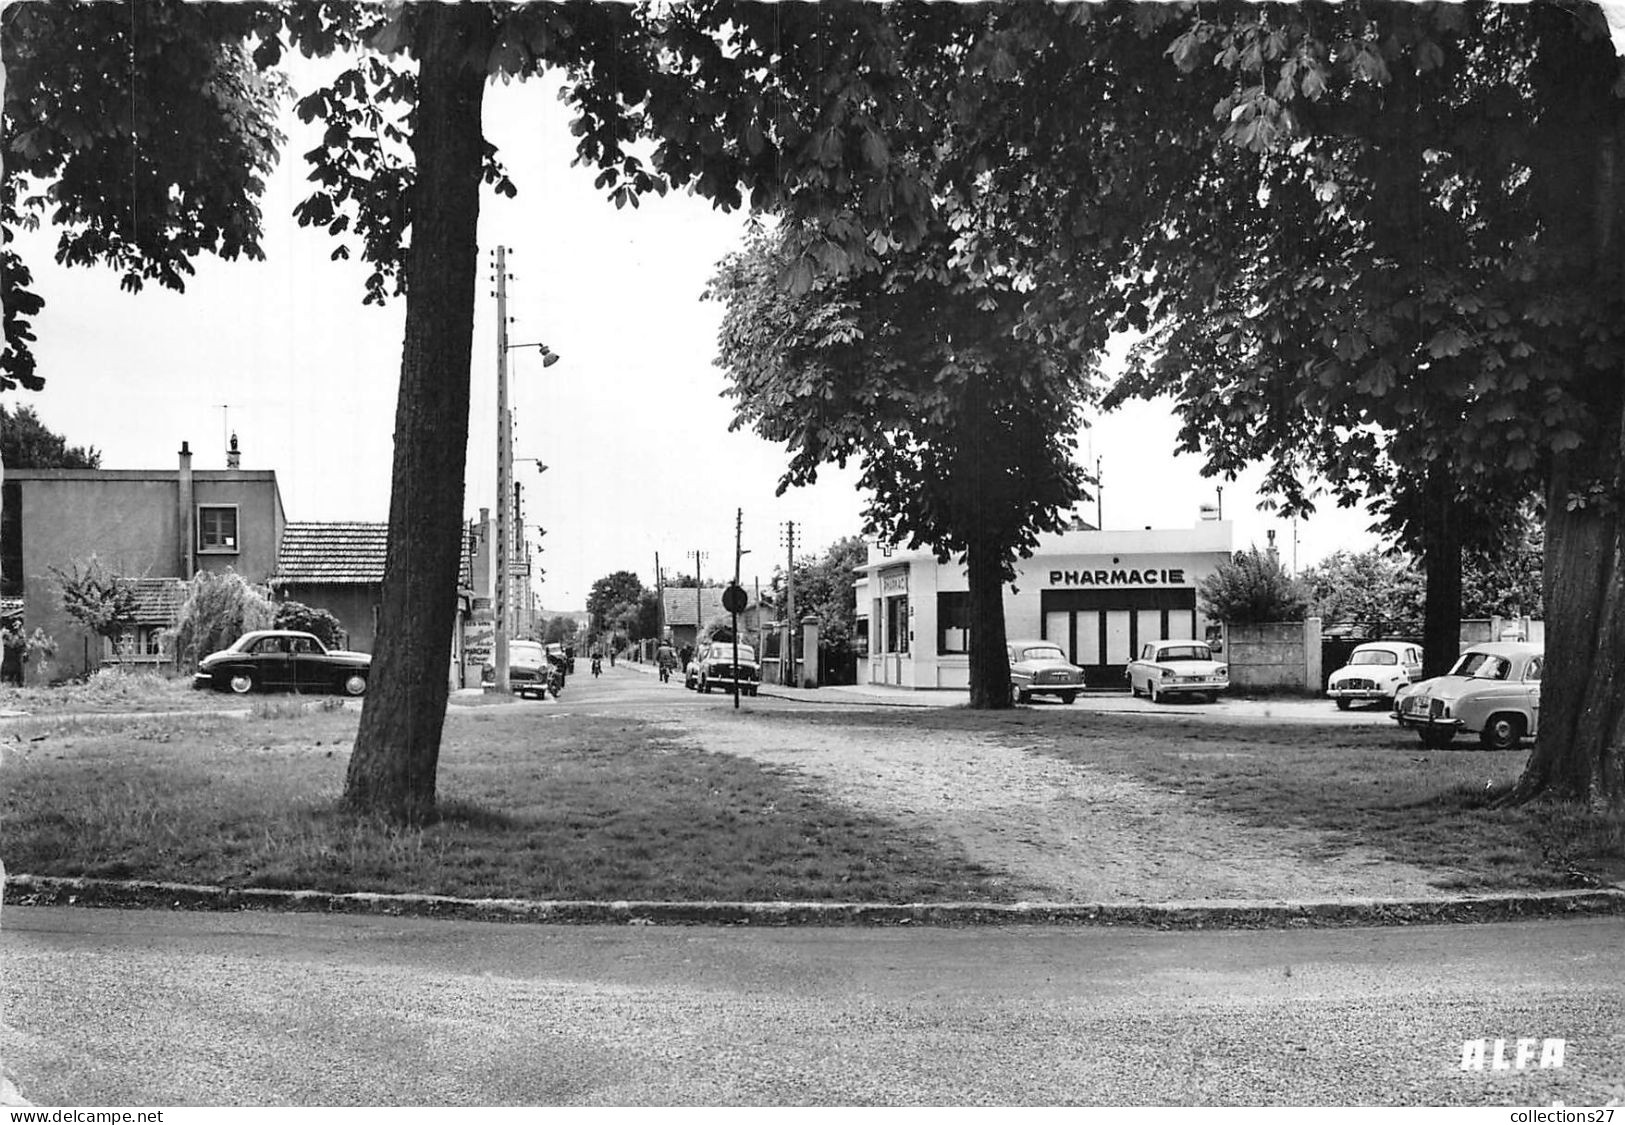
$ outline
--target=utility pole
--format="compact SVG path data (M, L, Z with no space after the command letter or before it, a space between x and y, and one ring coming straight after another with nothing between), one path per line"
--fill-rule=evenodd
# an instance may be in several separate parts
M497 516L494 568L494 660L495 690L505 695L510 691L508 613L509 562L512 519L509 506L512 484L511 420L508 406L507 339L508 319L506 309L506 248L499 245L495 251L495 268L497 319Z
M703 626L702 615L702 598L703 588L701 580L701 562L703 557L707 557L708 553L697 549L692 552L695 559L696 618L694 647L697 653L701 638L701 630Z
M734 707L737 711L740 706L740 681L738 647L739 643L738 636L739 621L737 608L730 607L732 615L732 657L734 692ZM736 534L735 565L732 586L729 592L730 599L734 596L734 592L740 590L740 567L742 555L742 508L736 508Z
M655 554L655 566L657 593L657 635L655 639L657 643L665 639L665 629L663 579L658 550Z
M783 685L790 687L796 687L794 641L796 625L794 587L795 521L787 521L785 526L787 550L786 589L786 626L783 649L783 662L784 666Z
M1096 463L1097 530L1104 530L1103 523L1102 469L1102 459L1097 455Z

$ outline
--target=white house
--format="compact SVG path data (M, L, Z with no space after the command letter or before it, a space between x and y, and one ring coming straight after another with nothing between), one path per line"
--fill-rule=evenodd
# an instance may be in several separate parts
M1017 565L1017 578L1006 587L1004 601L1007 638L1053 640L1084 670L1089 686L1116 687L1123 685L1124 666L1146 640L1205 636L1209 623L1197 605L1197 585L1232 556L1232 524L1226 520L1204 519L1188 530L1073 530L1042 537L1033 556ZM968 584L961 563L939 564L929 551L871 546L856 582L858 614L868 620L867 682L919 689L969 689Z

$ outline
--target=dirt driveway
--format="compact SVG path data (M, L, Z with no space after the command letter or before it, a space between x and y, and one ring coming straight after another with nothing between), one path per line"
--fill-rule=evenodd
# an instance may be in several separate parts
M790 725L760 716L690 711L679 722L688 740L705 748L790 768L839 801L922 830L988 867L1006 872L1012 891L1035 900L1095 903L1298 902L1361 898L1434 898L1446 893L1432 883L1442 874L1393 861L1365 848L1336 848L1312 830L1252 826L1140 781L1045 755L1039 736L1022 745L986 734L932 730L915 733L891 727Z

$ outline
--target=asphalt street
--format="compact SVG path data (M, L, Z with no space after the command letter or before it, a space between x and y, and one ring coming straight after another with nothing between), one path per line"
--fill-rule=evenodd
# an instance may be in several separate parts
M25 1095L40 1105L670 1105L1303 1104L1598 1105L1625 1092L1625 922L1598 920L1376 929L1183 933L1095 928L790 929L552 926L286 914L112 911L7 906L0 935L5 1060ZM1495 1038L1514 1064L1517 1038L1565 1040L1562 1068L1493 1069ZM1486 1039L1486 1068L1462 1070L1463 1043Z

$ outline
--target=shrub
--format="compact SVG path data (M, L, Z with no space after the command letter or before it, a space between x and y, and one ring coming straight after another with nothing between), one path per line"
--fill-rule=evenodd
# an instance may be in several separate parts
M1230 625L1303 620L1309 600L1307 592L1299 581L1286 573L1273 552L1261 552L1254 546L1250 551L1237 553L1231 561L1221 565L1199 584L1198 592L1205 614Z
M344 630L342 624L334 614L325 609L312 607L296 601L284 601L277 606L273 624L274 628L307 632L317 636L329 649L344 647Z

